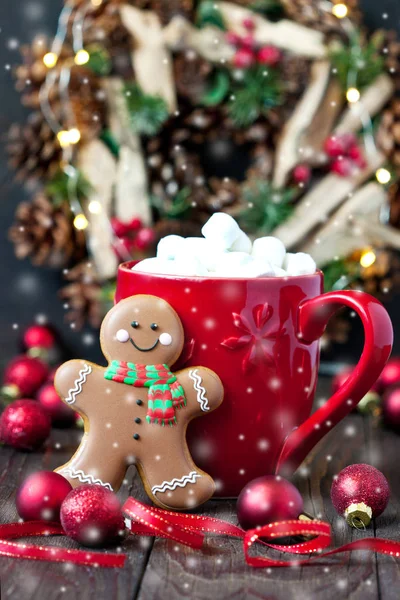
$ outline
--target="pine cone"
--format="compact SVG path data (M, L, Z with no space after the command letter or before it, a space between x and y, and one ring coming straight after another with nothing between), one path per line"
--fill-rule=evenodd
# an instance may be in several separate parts
M212 70L212 64L201 57L194 51L190 50L177 54L174 59L174 77L178 94L182 97L186 98L194 104L198 104L201 98L204 94L207 88L207 79Z
M155 243L157 244L160 240L162 238L168 235L178 235L184 237L196 237L201 235L201 225L198 223L190 220L170 219L162 219L156 223L154 227L155 236Z
M390 208L390 223L394 228L400 229L400 184L397 182L389 186L388 197Z
M60 146L56 137L50 128L45 122L41 113L37 112L30 115L25 125L15 124L11 126L8 135L7 149L9 156L9 166L16 171L16 178L28 184L35 180L43 178L51 178L59 168L59 164L62 154Z
M20 50L21 55L23 60L23 64L18 66L14 71L16 81L15 88L21 93L23 105L38 110L40 106L39 93L48 73L48 68L44 65L43 60L44 55L50 51L50 45L48 39L44 36L40 35L35 37L30 45L23 45ZM73 56L72 50L68 45L64 44L60 54L59 61L62 62L66 59ZM54 101L57 96L57 90L53 88L49 97L50 101Z
M174 16L179 15L186 17L189 20L193 20L194 2L193 0L150 0L149 3L150 7L159 17L163 25L167 25Z
M9 231L9 239L14 243L16 258L23 259L30 256L33 264L38 265L46 265L58 268L65 266L71 260L80 260L86 253L84 233L75 229L72 222L72 215L68 205L64 204L56 208L44 193L38 193L31 203L25 201L19 205L16 212L16 221Z
M66 129L76 127L80 130L82 141L88 141L98 136L101 130L104 128L106 120L106 107L105 98L99 83L99 79L93 72L86 68L76 66L71 69L70 78L69 93L71 118L64 119L63 125ZM63 115L60 114L60 121Z
M338 18L333 15L329 9L324 10L324 4L311 0L281 0L281 4L288 17L301 24L311 28L311 29L318 30L326 34L336 33L341 34L343 26ZM362 16L358 6L358 0L347 0L346 4L348 8L348 14L353 23L360 24Z
M398 174L400 174L400 97L395 96L391 101L388 107L383 113L379 126L377 134L377 143L379 147L388 157Z
M99 327L106 311L105 305L102 301L102 288L96 272L94 268L90 262L85 261L65 272L65 278L69 283L59 291L59 296L66 304L68 311L66 315L66 320L74 324L76 329L80 329L88 321L93 328Z

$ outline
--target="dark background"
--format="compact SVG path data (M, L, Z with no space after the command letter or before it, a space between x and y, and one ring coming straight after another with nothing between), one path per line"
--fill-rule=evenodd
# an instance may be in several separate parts
M0 153L0 183L1 187L0 208L0 367L5 365L17 349L21 331L37 319L46 319L57 328L72 354L97 361L100 355L96 333L89 329L74 331L64 321L64 309L57 296L57 291L62 283L60 273L33 267L29 260L19 261L14 257L12 245L7 241L7 231L12 222L16 205L30 194L14 183L12 174L8 171L4 144L6 131L12 122L24 120L24 110L15 91L12 76L12 67L19 62L18 45L28 42L38 33L44 33L52 37L55 32L57 19L62 6L62 0L0 0L0 126L2 143ZM362 0L361 5L365 14L365 21L370 28L396 28L400 33L400 0ZM340 350L340 359L345 361L355 357L362 345L362 333L359 324L355 324L350 344ZM400 312L396 298L387 303L396 331L400 323ZM400 342L396 347L400 352Z

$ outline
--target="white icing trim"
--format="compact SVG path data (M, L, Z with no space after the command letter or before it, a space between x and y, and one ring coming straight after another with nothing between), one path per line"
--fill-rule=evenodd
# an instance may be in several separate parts
M68 395L65 399L65 402L71 405L76 402L76 396L81 393L83 384L86 382L88 375L92 372L92 368L86 364L83 368L79 373L79 377L74 381L74 387L68 391Z
M195 389L197 393L197 400L201 407L201 410L205 412L211 410L208 404L208 400L205 396L206 391L202 385L202 379L200 375L198 375L197 369L189 371L189 377L193 380Z
M181 487L181 488L185 487L189 483L196 483L196 479L201 477L201 475L195 471L191 471L188 475L183 476L179 479L175 478L170 481L164 481L161 485L157 486L153 486L151 490L153 495L154 495L158 492L162 493L168 490L174 491L177 487Z
M62 474L67 475L73 479L77 478L81 483L85 483L96 484L100 485L112 491L114 491L112 487L109 483L105 483L99 479L96 479L93 475L89 474L85 474L82 470L77 470L72 467L69 467L58 472Z

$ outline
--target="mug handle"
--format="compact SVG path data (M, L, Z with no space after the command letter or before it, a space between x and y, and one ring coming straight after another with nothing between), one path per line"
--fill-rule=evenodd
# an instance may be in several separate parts
M355 291L338 291L324 294L301 302L298 313L297 336L304 344L311 344L321 337L331 316L343 305L353 309L359 316L363 324L365 336L364 347L360 359L351 376L331 398L302 424L291 432L284 443L277 465L276 473L293 473L320 439L350 412L371 388L378 378L391 354L393 339L393 330L390 318L386 310L378 300L366 293Z

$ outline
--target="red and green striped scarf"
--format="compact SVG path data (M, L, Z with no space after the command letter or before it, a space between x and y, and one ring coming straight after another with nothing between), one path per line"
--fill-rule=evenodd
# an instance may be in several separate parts
M160 364L156 365L144 365L121 361L112 361L106 370L104 375L105 379L138 387L142 387L149 388L148 397L148 407L146 419L148 423L157 423L161 425L167 424L172 425L176 423L175 409L186 406L186 400L183 388L178 382L176 377L169 369L167 365Z

